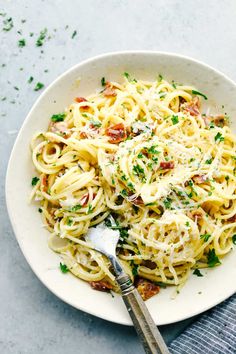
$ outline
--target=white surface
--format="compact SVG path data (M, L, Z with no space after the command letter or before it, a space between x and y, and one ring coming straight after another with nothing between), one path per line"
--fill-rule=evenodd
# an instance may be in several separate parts
M62 111L76 96L89 94L99 87L101 77L105 76L107 80L122 80L121 75L125 70L136 78L154 80L158 74L162 74L166 79L196 86L198 90L205 93L210 99L206 102L218 112L224 104L224 110L231 116L235 115L236 109L236 87L234 83L221 74L207 66L184 57L169 54L137 52L101 56L77 65L57 79L42 95L31 110L21 130L12 153L9 165L6 187L8 209L15 233L21 248L28 262L38 277L52 292L65 301L77 308L108 320L127 325L132 324L119 296L112 297L108 294L100 293L93 290L84 282L69 274L65 276L58 271L59 257L47 247L47 231L41 228L42 223L35 207L28 205L27 201L30 190L28 182L34 174L29 151L29 144L31 137L36 130L46 129L49 118L53 113ZM170 299L174 288L162 289L159 295L149 300L147 304L156 324L169 324L190 317L207 309L225 299L236 291L236 283L231 281L236 277L236 259L233 252L223 260L223 265L214 269L208 270L203 278L192 277L175 300ZM82 77L79 89L75 84L77 77ZM17 172L18 178L14 178ZM215 285L221 283L220 287Z

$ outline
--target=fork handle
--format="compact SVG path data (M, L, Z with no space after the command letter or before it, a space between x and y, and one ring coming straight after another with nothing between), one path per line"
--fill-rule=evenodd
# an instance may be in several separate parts
M132 320L136 331L141 341L146 354L169 354L169 351L163 339L163 338L155 324L145 304L137 290L134 286L130 278L126 274L122 274L116 278L121 290L123 300L126 306L130 316Z

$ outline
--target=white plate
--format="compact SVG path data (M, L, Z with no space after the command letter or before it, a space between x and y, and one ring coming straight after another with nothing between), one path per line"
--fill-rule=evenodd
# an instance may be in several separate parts
M174 80L181 83L194 85L200 91L205 93L209 98L207 102L214 110L222 110L221 106L225 105L223 111L234 117L236 112L236 85L222 74L208 66L189 58L173 54L141 51L142 52L126 52L106 54L80 63L62 75L45 90L34 105L27 117L21 129L14 146L9 163L6 181L6 195L8 210L15 234L24 255L32 269L45 286L61 299L79 309L110 321L126 325L131 325L131 321L119 295L113 297L109 294L92 290L89 285L70 274L62 274L58 267L60 260L59 256L48 248L47 241L48 232L43 228L41 218L35 206L28 204L28 199L31 189L31 179L35 174L31 159L29 144L34 132L41 129L46 130L51 115L63 111L66 106L72 102L75 96L85 96L101 87L99 82L104 75L107 80L121 81L123 72L128 71L134 78L154 80L160 73L168 80ZM160 294L150 299L147 305L157 325L168 324L185 319L202 312L214 306L233 294L236 290L236 252L231 252L223 261L221 266L214 269L203 271L204 277L199 278L193 275L175 299L170 299L175 288L162 289ZM75 81L80 78L81 82L79 88ZM236 133L236 125L234 120L233 127Z

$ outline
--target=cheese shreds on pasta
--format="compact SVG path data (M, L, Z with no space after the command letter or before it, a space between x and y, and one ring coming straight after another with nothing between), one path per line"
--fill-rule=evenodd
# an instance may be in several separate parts
M232 248L236 230L236 139L228 125L228 118L224 115L211 116L201 113L201 100L208 98L192 87L170 83L161 78L153 82L131 79L126 72L124 83L106 82L103 90L86 98L79 97L63 112L53 115L47 131L36 133L31 142L33 164L39 174L32 191L31 198L39 203L43 221L50 233L49 246L60 254L69 270L78 277L93 284L102 284L109 289L118 290L108 259L90 248L86 241L85 236L89 228L103 223L120 231L120 239L117 250L119 259L132 280L136 277L144 278L151 282L182 286L195 269L219 265ZM111 226L110 215L115 219L115 225Z

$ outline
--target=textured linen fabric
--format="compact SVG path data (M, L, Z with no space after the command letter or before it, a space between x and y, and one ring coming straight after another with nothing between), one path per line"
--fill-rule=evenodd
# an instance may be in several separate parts
M169 349L172 354L236 354L236 294L230 298L206 313L186 330L170 344ZM235 279L231 281L236 281Z

